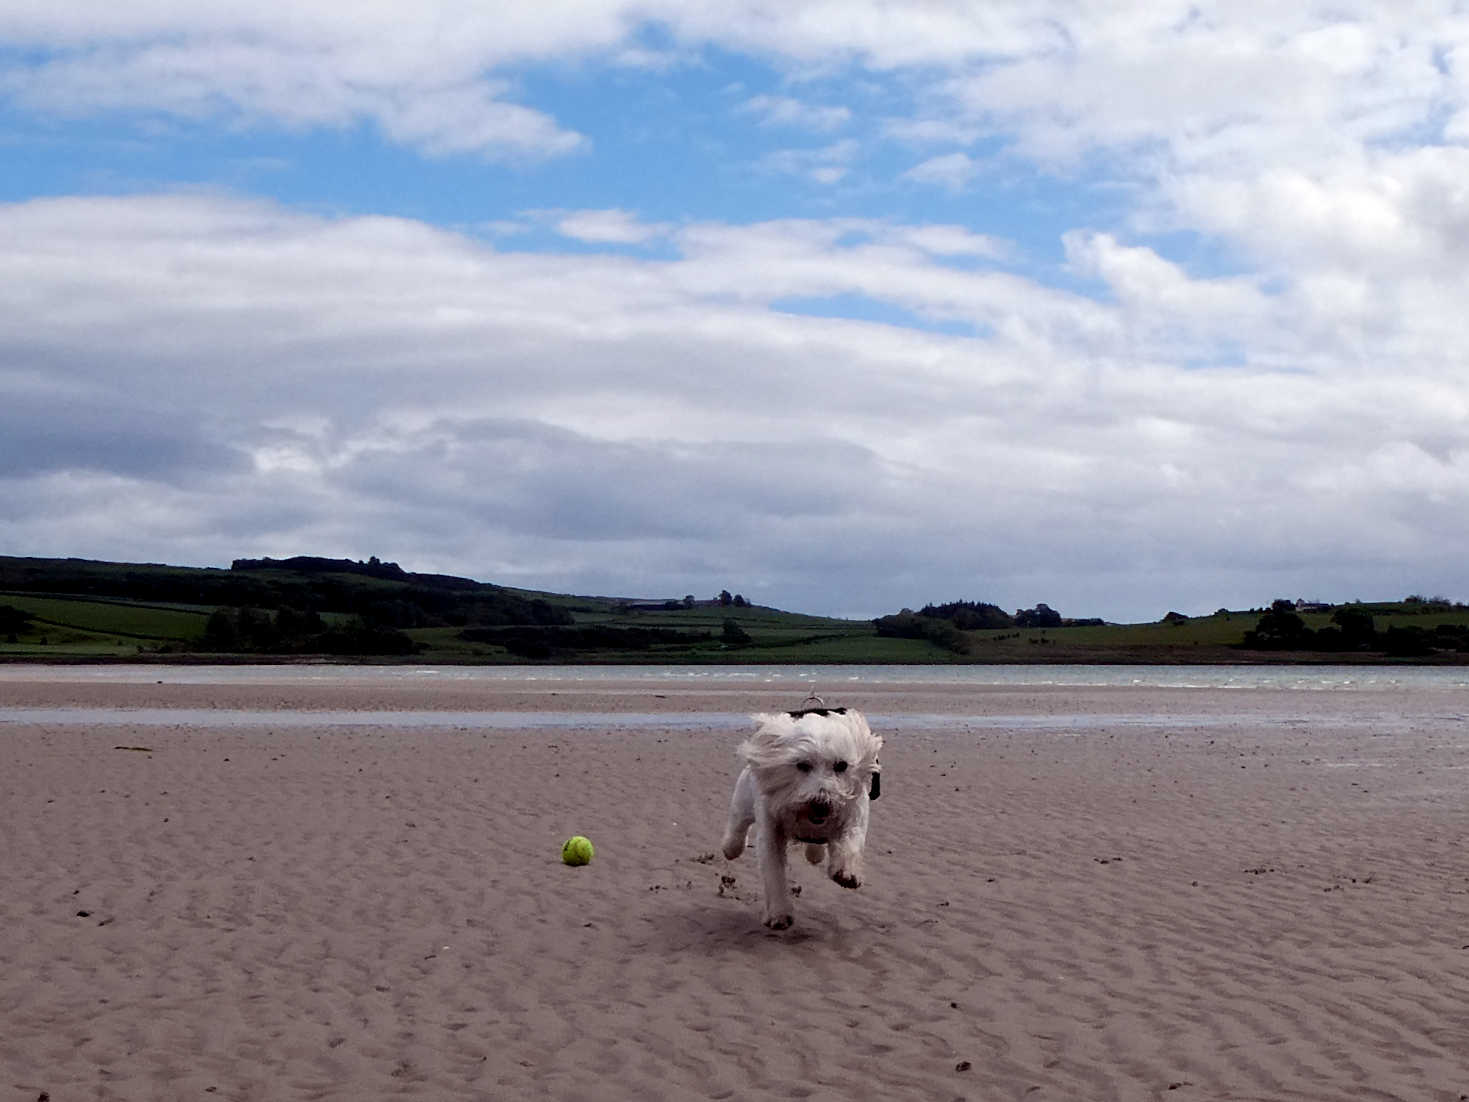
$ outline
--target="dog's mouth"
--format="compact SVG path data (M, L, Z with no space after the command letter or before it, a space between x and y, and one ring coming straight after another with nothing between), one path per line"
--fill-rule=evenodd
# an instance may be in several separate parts
M798 817L796 834L803 841L817 843L826 842L835 811L829 804L816 803L805 806Z

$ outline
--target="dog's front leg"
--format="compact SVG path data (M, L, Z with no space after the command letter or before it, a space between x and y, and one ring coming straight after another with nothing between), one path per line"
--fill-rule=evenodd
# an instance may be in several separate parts
M858 804L852 824L829 844L827 872L831 879L843 887L854 889L861 886L863 874L863 861L868 821L868 802L864 799Z
M745 848L748 831L755 821L756 781L747 767L739 776L732 795L727 826L722 843L722 850L726 859L732 860L738 857Z
M787 870L787 855L788 839L775 823L761 822L757 834L757 844L764 889L764 925L773 929L786 929L794 923L793 900L790 892Z

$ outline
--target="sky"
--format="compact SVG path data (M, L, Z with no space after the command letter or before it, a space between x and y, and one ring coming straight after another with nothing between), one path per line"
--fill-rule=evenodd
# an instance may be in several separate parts
M341 555L555 592L661 597L739 592L754 603L857 618L961 598L1128 622L1265 605L1279 597L1341 601L1469 594L1469 4L1444 0L1207 3L1051 0L540 0L533 5L435 0L255 0L249 5L176 0L0 0L0 553L221 566L240 556Z

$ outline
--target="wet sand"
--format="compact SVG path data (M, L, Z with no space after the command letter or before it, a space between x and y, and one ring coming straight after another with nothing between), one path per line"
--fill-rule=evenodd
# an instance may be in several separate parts
M1469 708L1462 694L867 685L836 696L883 719L884 797L874 805L867 884L847 892L797 861L797 926L776 935L759 926L756 866L715 856L741 734L729 714L795 706L805 683L694 687L685 682L418 684L120 684L50 680L43 674L0 684L0 706L483 712L526 712L523 728L296 725L0 723L0 1099L458 1099L809 1098L1458 1100L1469 1092ZM598 856L584 869L562 866L558 846L572 832L592 837ZM537 726L547 711L594 717L578 730ZM667 715L631 726L595 717Z

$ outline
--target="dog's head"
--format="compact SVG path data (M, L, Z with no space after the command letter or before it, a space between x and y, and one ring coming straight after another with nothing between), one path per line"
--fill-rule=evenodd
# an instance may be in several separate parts
M794 836L807 841L823 841L841 831L854 806L869 799L869 790L880 768L877 758L883 742L859 712L851 709L818 709L804 712L754 716L758 728L741 748L741 755L750 768L770 810L788 826Z

